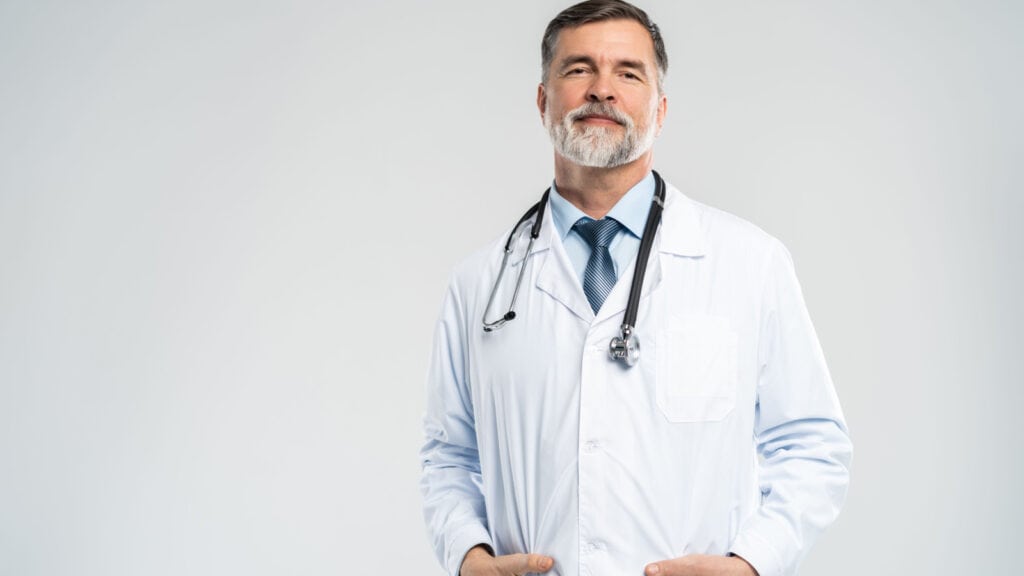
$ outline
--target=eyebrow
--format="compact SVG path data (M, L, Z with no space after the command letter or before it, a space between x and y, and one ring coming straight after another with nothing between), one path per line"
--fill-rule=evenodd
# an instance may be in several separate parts
M575 64L585 64L597 69L597 63L593 58L587 55L580 54L576 55L570 55L564 58L560 62L560 70ZM647 70L643 61L639 60L626 59L615 62L615 67L620 67L636 70L646 74Z

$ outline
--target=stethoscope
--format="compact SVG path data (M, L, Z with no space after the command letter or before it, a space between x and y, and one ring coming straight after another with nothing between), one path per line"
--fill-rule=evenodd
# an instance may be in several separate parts
M530 254L535 240L539 236L550 191L548 187L539 202L531 207L517 222L511 231L504 247L504 253L498 275L489 296L482 320L484 332L491 332L502 327L508 322L516 318L515 306L526 268L526 258ZM656 232L660 224L665 198L665 183L656 171L652 171L655 181L656 189L644 228L633 274L627 307L624 314L619 336L612 338L609 344L609 354L615 360L621 361L628 367L635 365L640 355L639 342L634 331L645 272ZM509 258L514 251L520 227L536 214L536 217L530 231L530 240L516 282L508 310L504 315L493 321L487 320L506 269Z

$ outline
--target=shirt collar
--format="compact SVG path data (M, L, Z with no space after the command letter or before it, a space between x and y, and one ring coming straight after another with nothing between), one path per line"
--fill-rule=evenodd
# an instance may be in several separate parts
M613 218L623 225L625 229L638 238L642 236L648 213L655 190L655 181L651 171L646 176L628 191L613 207L606 216ZM552 221L560 238L564 241L574 225L580 218L589 217L558 193L556 186L553 181L551 188L552 192L549 196L549 207L552 217Z

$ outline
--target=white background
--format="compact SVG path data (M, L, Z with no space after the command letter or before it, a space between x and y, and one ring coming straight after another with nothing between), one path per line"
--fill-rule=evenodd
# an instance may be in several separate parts
M451 266L513 222L551 180L551 151L534 106L542 29L562 3L246 1L1 1L0 6L0 575L440 574L423 532L417 483L424 376L433 323ZM847 508L806 561L802 575L1016 574L1024 476L1019 427L1024 398L1021 357L1024 148L1024 8L1017 2L951 0L650 2L643 5L662 27L670 52L669 115L656 152L658 170L690 196L756 222L790 247L855 440L853 477Z

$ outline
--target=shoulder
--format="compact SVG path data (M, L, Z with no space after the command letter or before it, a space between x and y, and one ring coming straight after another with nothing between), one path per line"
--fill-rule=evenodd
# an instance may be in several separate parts
M501 264L505 246L510 230L502 231L501 236L495 238L458 260L451 270L448 282L449 297L454 299L465 305L467 300L484 290L489 290L494 277Z
M741 217L721 209L695 200L669 184L667 188L666 210L666 221L669 225L684 228L690 228L689 232L694 235L694 240L706 254L737 250L763 252L782 246L780 241L757 225Z
M701 224L701 230L710 240L736 242L759 245L766 245L778 242L776 238L768 233L759 226L748 220L719 208L697 201L676 190L683 203L688 203L697 214Z

